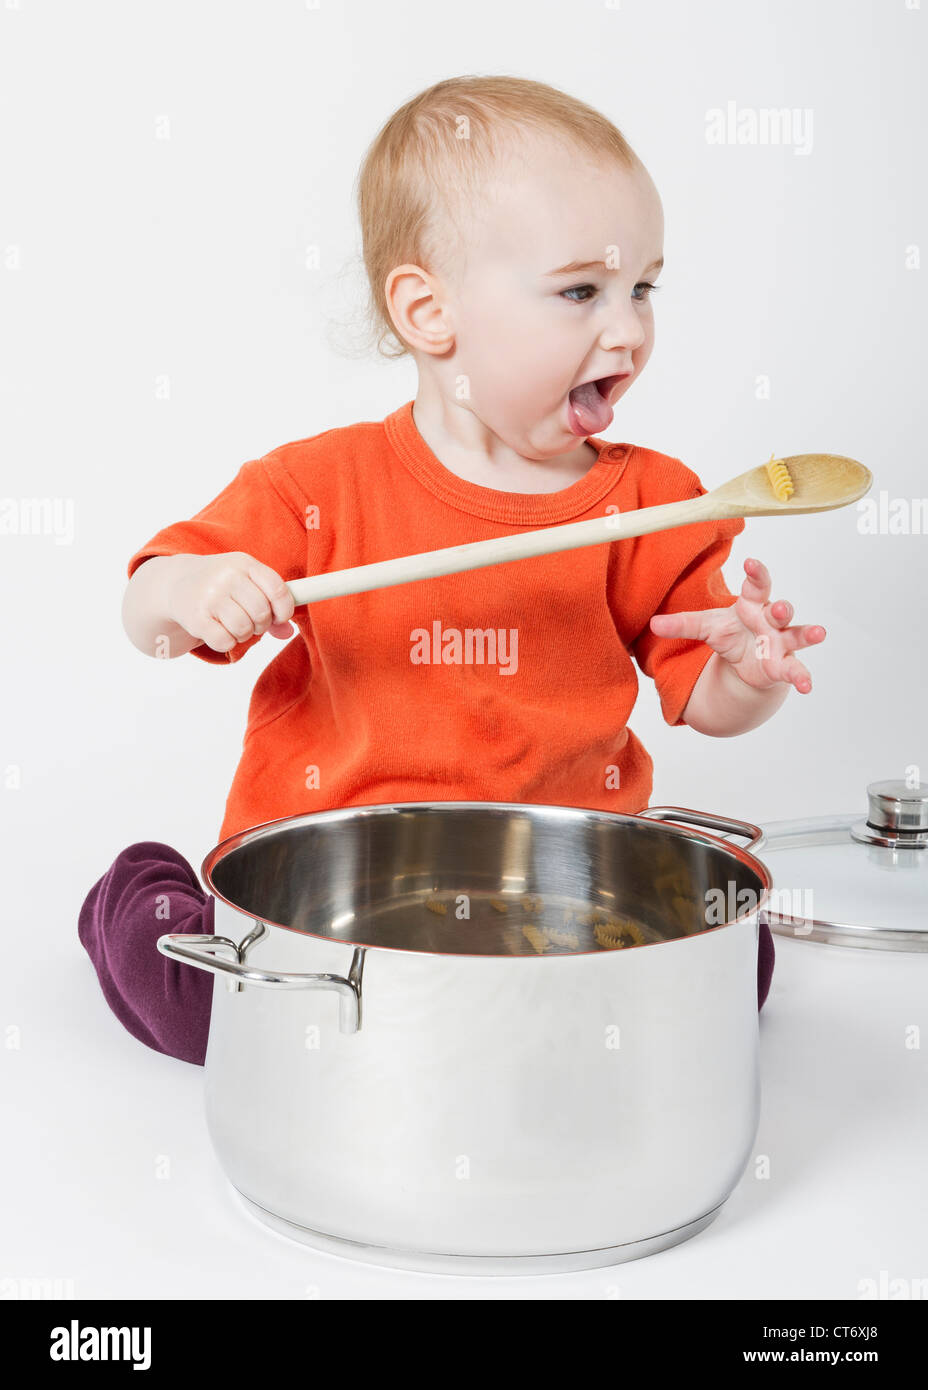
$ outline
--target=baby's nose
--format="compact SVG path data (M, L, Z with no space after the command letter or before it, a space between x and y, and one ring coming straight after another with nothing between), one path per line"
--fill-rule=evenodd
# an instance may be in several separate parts
M630 353L644 343L646 335L640 312L631 302L616 306L610 315L607 325L603 328L600 341L602 347L606 350L625 349Z

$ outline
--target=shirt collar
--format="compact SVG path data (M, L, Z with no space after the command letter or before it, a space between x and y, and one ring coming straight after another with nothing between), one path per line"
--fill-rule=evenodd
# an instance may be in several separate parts
M634 446L626 443L615 444L594 436L587 441L598 451L598 457L584 476L568 487L553 493L535 494L507 492L482 486L458 477L443 465L420 434L413 417L414 401L410 400L385 418L384 425L388 441L407 469L432 493L459 510L491 520L516 524L559 523L586 512L611 491L624 471Z

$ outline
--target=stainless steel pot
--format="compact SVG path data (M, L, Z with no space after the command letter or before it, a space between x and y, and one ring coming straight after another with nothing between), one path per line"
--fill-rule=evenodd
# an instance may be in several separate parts
M755 1136L759 1112L757 970L758 916L772 884L766 867L745 850L708 832L746 837L752 849L764 838L757 826L680 808L660 807L632 816L569 807L481 802L437 802L353 807L270 822L221 842L205 859L201 874L216 900L216 936L166 935L157 942L162 954L217 974L205 1068L207 1121L219 1162L254 1215L316 1248L377 1263L459 1273L531 1273L590 1268L650 1254L696 1234L715 1216L742 1174Z

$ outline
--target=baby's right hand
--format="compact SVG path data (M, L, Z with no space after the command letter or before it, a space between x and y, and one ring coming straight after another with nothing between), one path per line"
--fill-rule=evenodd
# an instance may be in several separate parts
M293 597L279 574L243 551L204 556L185 556L191 562L177 574L168 594L168 617L215 652L226 653L239 642L268 631L276 637L286 641L294 632L289 622L295 607Z

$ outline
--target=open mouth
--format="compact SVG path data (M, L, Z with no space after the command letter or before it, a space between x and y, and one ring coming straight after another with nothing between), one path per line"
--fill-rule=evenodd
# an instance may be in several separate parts
M611 423L614 412L608 398L619 383L630 376L630 371L589 381L571 389L568 399L568 421L570 430L575 434L584 437L598 433Z
M616 385L631 374L627 372L597 379L594 383L602 398L607 400L610 394Z

